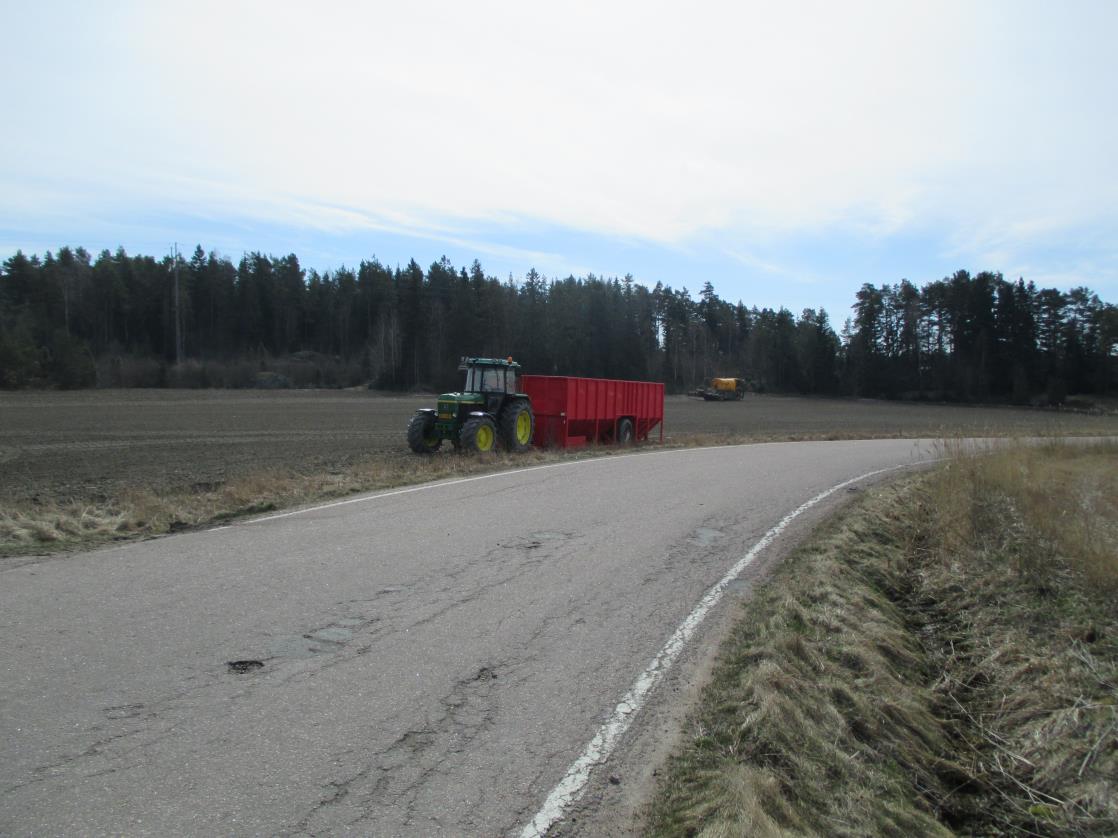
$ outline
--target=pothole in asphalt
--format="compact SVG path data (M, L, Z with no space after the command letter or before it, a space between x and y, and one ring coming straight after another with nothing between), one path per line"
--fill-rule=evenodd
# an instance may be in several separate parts
M354 636L351 628L334 625L300 635L279 636L272 638L269 649L270 656L278 658L306 659L317 655L339 652Z
M502 543L498 545L500 548L531 550L544 547L547 542L553 542L565 540L572 536L568 533L543 531L531 533L525 538L506 543Z
M329 627L316 630L312 634L304 635L304 638L339 644L347 642L352 639L353 633L349 628L341 627Z
M251 672L261 668L264 666L263 662L258 660L238 660L226 662L228 667L232 672L239 674L243 674Z
M139 704L123 705L106 708L103 709L108 719L113 720L129 719L139 716L144 708L144 704Z
M325 639L318 639L307 633L306 635L296 635L278 636L272 639L269 648L270 657L303 659L312 657L319 654L336 652L342 648L344 644Z
M701 527L694 531L689 541L694 544L701 547L708 547L724 537L724 533L717 529Z
M534 532L529 535L530 539L542 542L548 541L563 540L571 537L570 533L547 531Z

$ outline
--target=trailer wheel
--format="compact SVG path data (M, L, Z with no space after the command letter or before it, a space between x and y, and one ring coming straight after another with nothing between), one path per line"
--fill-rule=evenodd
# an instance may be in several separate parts
M617 445L626 446L633 444L634 430L632 421L627 418L623 418L618 422L616 438Z
M435 433L435 417L428 413L418 413L410 420L407 430L407 438L409 446L416 454L430 454L439 449L442 439Z
M494 450L497 439L497 427L491 418L486 416L472 417L464 423L460 436L461 447L469 452L488 453Z
M531 445L534 433L534 415L529 402L519 400L509 404L501 415L500 420L501 439L506 448L510 451L519 453L527 450Z

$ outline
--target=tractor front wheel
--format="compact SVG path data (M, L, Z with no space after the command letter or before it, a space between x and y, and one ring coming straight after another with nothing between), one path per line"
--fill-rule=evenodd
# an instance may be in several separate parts
M522 400L508 404L500 418L500 426L502 442L509 451L520 453L526 451L531 445L534 432L534 415L530 405Z
M490 453L495 449L497 438L497 429L493 420L487 416L472 417L465 422L460 433L460 442L463 449L469 452Z
M407 438L409 446L416 454L430 454L439 449L442 440L435 431L435 417L428 413L418 413L410 420L407 430Z

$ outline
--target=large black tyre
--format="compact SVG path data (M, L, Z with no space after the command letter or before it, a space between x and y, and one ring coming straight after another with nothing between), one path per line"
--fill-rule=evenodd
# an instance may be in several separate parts
M534 433L534 414L529 403L521 399L508 404L500 416L500 424L501 440L508 451L520 453L528 450L531 446Z
M632 421L627 418L623 418L618 422L616 436L616 441L618 445L625 446L632 445L634 440L634 429Z
M471 453L490 453L495 449L497 441L497 428L493 420L488 415L478 417L471 417L464 423L460 435L461 449Z
M409 446L415 453L424 454L430 454L438 450L442 441L435 433L435 417L428 413L416 413L410 421L407 430L407 438Z

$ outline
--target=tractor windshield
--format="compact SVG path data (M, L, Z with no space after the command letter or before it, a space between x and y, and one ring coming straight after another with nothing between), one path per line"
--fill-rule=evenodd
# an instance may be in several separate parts
M475 366L468 368L465 386L465 392L479 392L502 393L506 392L505 385L505 368Z

